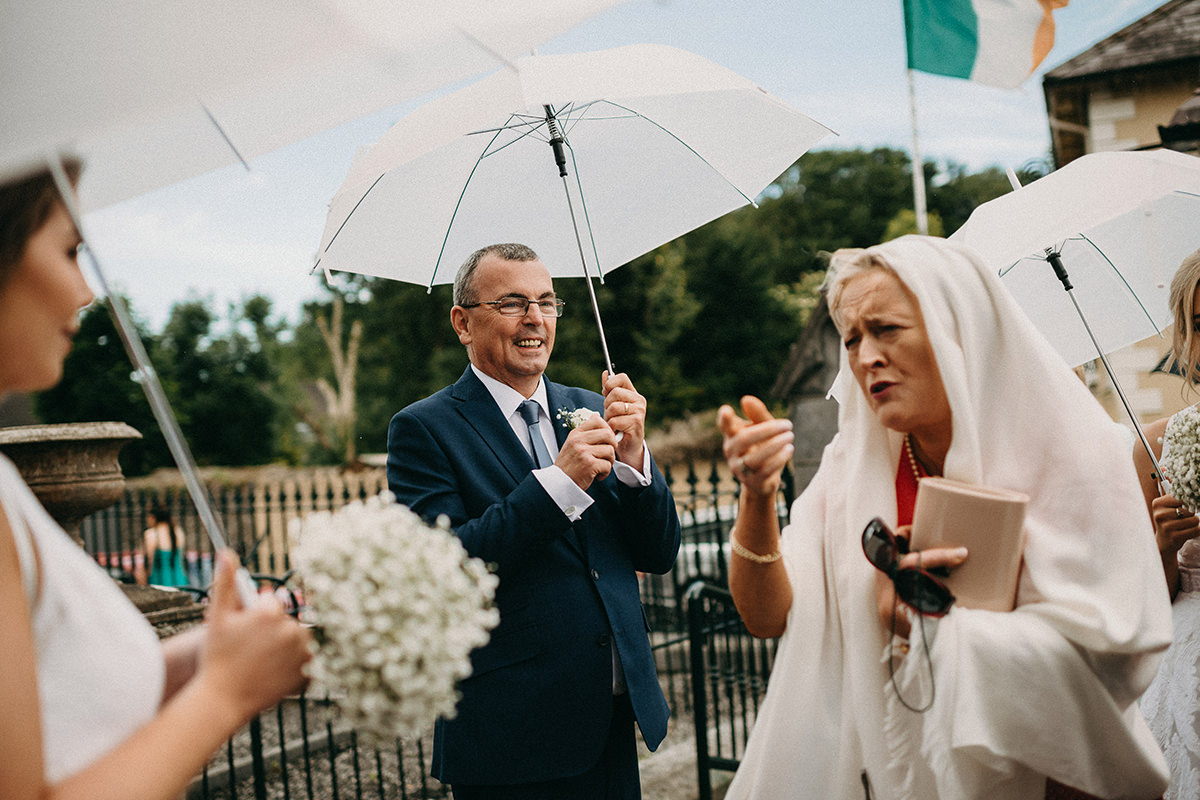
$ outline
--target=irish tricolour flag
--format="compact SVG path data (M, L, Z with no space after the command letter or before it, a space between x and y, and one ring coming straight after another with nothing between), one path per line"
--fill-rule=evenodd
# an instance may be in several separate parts
M966 79L1003 88L1015 88L1025 80L1048 53L1054 42L1053 10L1067 5L1068 0L904 0L909 69Z

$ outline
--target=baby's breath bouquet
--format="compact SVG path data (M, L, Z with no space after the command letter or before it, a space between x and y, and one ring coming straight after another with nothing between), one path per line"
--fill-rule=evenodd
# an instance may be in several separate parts
M492 604L498 580L479 559L470 557L442 519L433 528L386 492L362 502L354 502L334 512L317 512L292 523L293 555L317 628L311 674L315 684L330 693L350 723L363 733L378 740L423 734L437 717L453 717L458 697L456 683L471 673L469 653L486 642L500 618Z
M1167 424L1164 435L1163 458L1159 460L1163 475L1170 485L1169 492L1192 510L1200 509L1200 409L1193 405L1173 415Z

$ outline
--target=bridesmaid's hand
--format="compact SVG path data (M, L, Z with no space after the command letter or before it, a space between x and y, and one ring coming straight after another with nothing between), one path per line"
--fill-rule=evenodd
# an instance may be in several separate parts
M1151 516L1154 524L1156 540L1160 553L1170 555L1178 552L1186 542L1200 534L1200 518L1180 501L1171 495L1163 495L1154 499L1151 504Z

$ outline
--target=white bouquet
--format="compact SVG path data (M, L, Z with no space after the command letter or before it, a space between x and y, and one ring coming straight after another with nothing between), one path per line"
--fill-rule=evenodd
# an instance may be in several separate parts
M311 673L314 683L330 693L350 723L371 739L423 735L437 717L453 718L458 697L456 683L471 674L470 652L489 640L489 631L499 623L499 613L492 605L498 580L479 559L470 558L443 518L433 528L386 492L362 502L354 502L334 512L317 512L292 523L293 555L317 627Z
M1181 501L1192 511L1200 509L1200 410L1194 405L1172 415L1164 432L1163 457L1159 461L1163 476L1169 483L1169 493Z

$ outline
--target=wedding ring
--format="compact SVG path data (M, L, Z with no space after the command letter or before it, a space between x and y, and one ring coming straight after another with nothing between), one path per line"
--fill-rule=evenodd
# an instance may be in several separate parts
M628 402L624 402L624 410L625 414L629 414L629 409L630 407Z
M1186 515L1182 506L1176 508L1176 518L1182 518Z

